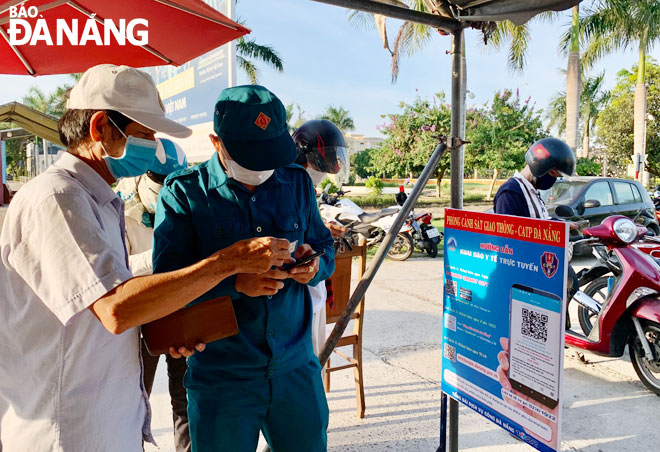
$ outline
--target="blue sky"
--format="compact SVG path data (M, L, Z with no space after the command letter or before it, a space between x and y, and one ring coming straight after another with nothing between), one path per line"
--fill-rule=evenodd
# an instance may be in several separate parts
M357 30L348 23L348 10L312 1L292 0L239 0L237 7L238 14L252 30L251 37L276 49L284 61L285 72L278 73L261 65L261 83L275 93L286 104L296 101L310 118L319 114L330 104L344 107L351 113L356 125L355 133L378 137L377 125L384 121L379 115L398 112L400 101L410 102L417 96L428 97L443 90L449 98L451 66L450 56L446 54L450 47L450 37L437 34L423 50L410 57L404 55L400 62L400 73L396 85L391 83L390 54L384 49L376 31ZM550 98L557 92L565 89L565 82L560 70L566 66L566 57L559 55L557 48L560 36L571 19L567 11L553 24L536 22L531 24L531 38L526 71L522 74L514 74L506 68L506 50L497 51L483 45L481 33L476 30L466 30L466 45L468 80L467 87L474 95L473 99L468 98L468 105L479 105L490 100L495 92L504 88L519 89L522 97L531 96L538 108L545 108ZM37 84L47 92L66 81L66 76L29 77L0 75L0 104L21 99L30 86ZM630 67L637 61L637 48L608 57L591 72L597 73L605 69L607 88L614 87L616 74L621 69ZM390 41L394 40L400 22L390 19L388 26ZM654 48L649 54L660 61L660 51ZM238 83L247 83L247 78L239 72Z

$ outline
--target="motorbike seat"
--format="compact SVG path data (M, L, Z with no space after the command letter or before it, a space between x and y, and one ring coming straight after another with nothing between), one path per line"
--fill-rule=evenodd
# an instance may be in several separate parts
M401 209L397 208L391 207L393 208L386 208L381 210L377 212L369 213L365 212L359 215L360 221L364 223L373 223L381 218L395 214Z

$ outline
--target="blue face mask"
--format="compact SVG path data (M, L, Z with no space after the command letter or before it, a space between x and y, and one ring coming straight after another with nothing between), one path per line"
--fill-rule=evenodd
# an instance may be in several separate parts
M103 144L101 143L102 148L105 154L103 157L109 170L113 177L117 179L125 177L133 177L145 174L155 159L158 144L156 141L139 138L132 136L127 137L121 129L109 118L112 123L126 139L123 156L117 158L109 156Z

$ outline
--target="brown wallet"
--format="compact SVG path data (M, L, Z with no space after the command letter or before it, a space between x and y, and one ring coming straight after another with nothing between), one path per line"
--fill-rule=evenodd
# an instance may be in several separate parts
M183 308L169 315L149 323L142 325L141 330L149 353L153 356L169 353L169 347L173 346L177 348L183 346L192 350L197 343L208 343L238 334L238 327L231 299L228 295L198 303L190 307Z

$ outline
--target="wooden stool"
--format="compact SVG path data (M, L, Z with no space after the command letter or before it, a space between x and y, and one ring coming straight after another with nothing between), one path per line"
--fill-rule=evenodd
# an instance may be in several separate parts
M364 418L365 410L363 373L362 362L362 334L365 298L363 297L353 315L354 324L353 333L349 335L343 335L334 351L337 355L346 360L348 364L332 367L328 358L323 376L325 391L330 392L330 372L353 368L356 387L357 414L359 418ZM332 309L326 309L326 324L331 324L336 322L347 306L351 293L351 274L353 257L358 257L359 262L358 271L358 280L362 277L366 269L366 245L353 246L353 250L348 250L335 256L335 271L331 278L334 295L334 303ZM336 349L336 348L353 345L352 358Z

